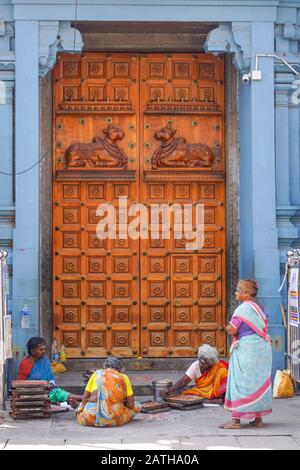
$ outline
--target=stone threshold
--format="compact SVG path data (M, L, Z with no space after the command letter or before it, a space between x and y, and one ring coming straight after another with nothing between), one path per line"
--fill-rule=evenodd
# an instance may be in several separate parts
M152 381L170 379L174 383L183 376L184 372L183 370L173 370L150 371L126 371L126 373L130 378L135 396L153 396L153 392ZM58 386L70 392L77 394L83 394L85 386L82 373L85 369L80 370L82 371L68 371L64 373L56 375L56 382Z

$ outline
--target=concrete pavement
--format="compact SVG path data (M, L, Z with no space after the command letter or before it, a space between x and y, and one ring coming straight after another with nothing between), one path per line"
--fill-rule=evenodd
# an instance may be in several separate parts
M13 421L6 415L4 421L0 426L0 450L35 449L66 450L73 449L108 450L176 450L260 449L287 450L300 450L300 396L287 400L274 400L274 413L265 418L265 427L258 429L253 428L248 425L241 430L226 431L219 429L218 425L228 420L229 414L220 406L208 407L191 412L173 410L169 412L153 415L140 414L130 423L122 427L109 429L86 428L78 425L75 421L74 413L70 412L54 416L49 420Z

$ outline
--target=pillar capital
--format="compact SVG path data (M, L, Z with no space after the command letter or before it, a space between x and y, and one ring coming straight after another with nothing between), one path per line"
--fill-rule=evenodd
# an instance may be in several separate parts
M229 22L227 23L220 23L218 27L210 32L207 37L204 47L206 52L216 54L229 53L233 53L233 64L241 74L249 72L251 61L251 22Z
M56 62L56 56L58 51L75 52L79 52L82 50L83 44L82 38L80 32L71 26L70 21L39 21L39 72L40 76L46 75L54 66Z

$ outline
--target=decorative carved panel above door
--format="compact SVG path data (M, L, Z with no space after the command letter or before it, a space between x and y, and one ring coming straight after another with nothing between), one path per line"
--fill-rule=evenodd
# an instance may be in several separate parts
M224 63L222 58L204 54L120 54L87 53L71 55L61 54L54 72L53 210L53 290L54 334L60 343L64 343L69 357L105 357L109 355L161 357L194 356L198 346L203 342L218 346L222 355L226 355L226 336L224 330L226 320L225 249ZM108 203L113 206L120 222L119 197L127 198L129 204L143 202L150 216L152 205L163 204L191 205L191 225L195 229L197 204L203 204L204 229L203 246L200 250L188 250L189 240L186 234L178 235L171 225L169 238L164 236L159 216L157 237L143 236L140 240L132 239L118 228L116 238L99 239L95 230L101 218L97 210L99 205ZM139 227L145 233L150 227ZM127 216L127 223L133 219Z

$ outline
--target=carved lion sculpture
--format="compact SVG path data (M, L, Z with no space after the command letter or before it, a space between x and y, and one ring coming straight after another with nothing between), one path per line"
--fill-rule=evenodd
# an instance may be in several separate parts
M121 167L126 168L127 166L128 158L123 150L119 148L117 142L123 139L125 135L122 129L119 128L112 125L110 125L103 130L104 138L95 137L91 143L76 143L69 146L66 151L66 160L69 167Z
M175 138L176 130L172 128L171 124L168 124L167 126L161 129L155 134L155 138L161 142L161 146L154 152L152 159L152 168L175 167L208 167L212 166L214 157L212 149L208 146L200 143L192 144L188 144L184 138Z

